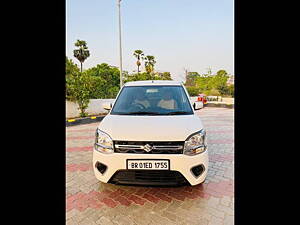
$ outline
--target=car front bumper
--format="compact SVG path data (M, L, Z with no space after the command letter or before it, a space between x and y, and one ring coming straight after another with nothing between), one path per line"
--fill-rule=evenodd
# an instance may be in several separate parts
M94 149L93 152L93 167L96 178L102 182L106 183L110 182L111 179L117 172L126 170L126 159L165 159L170 160L170 170L179 172L191 185L196 185L202 183L205 179L207 175L208 165L208 154L207 150L204 152L195 156L188 156L181 154L132 154L120 153L104 154L99 152ZM203 165L204 171L196 178L191 169L199 165ZM107 168L103 174L99 172L96 166L97 162L103 164L107 166ZM167 183L167 179L166 182L162 182L162 186ZM145 182L144 185L148 185Z

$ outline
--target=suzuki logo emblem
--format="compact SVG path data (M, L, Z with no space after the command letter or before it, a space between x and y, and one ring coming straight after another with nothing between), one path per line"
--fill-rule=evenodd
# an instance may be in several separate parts
M153 150L153 146L152 146L148 144L147 144L143 146L143 149L147 152L151 152L149 151Z

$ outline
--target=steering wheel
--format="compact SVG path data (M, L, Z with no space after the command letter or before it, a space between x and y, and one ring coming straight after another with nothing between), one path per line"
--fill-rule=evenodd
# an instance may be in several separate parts
M139 103L133 103L133 106L137 106L138 107L142 110L146 109L146 108L143 104Z

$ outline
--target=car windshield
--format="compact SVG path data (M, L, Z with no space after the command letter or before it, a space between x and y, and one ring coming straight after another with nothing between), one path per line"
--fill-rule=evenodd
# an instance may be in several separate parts
M118 115L182 115L193 114L193 111L191 107L187 96L182 86L125 86L122 90L117 99L111 112L111 114Z

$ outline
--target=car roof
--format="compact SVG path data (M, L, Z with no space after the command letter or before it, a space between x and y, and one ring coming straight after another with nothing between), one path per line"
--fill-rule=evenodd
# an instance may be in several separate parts
M182 85L182 82L166 80L144 80L142 81L134 81L125 83L124 86L150 86L148 85L153 86L157 86L161 85L172 86L176 85L177 86Z

